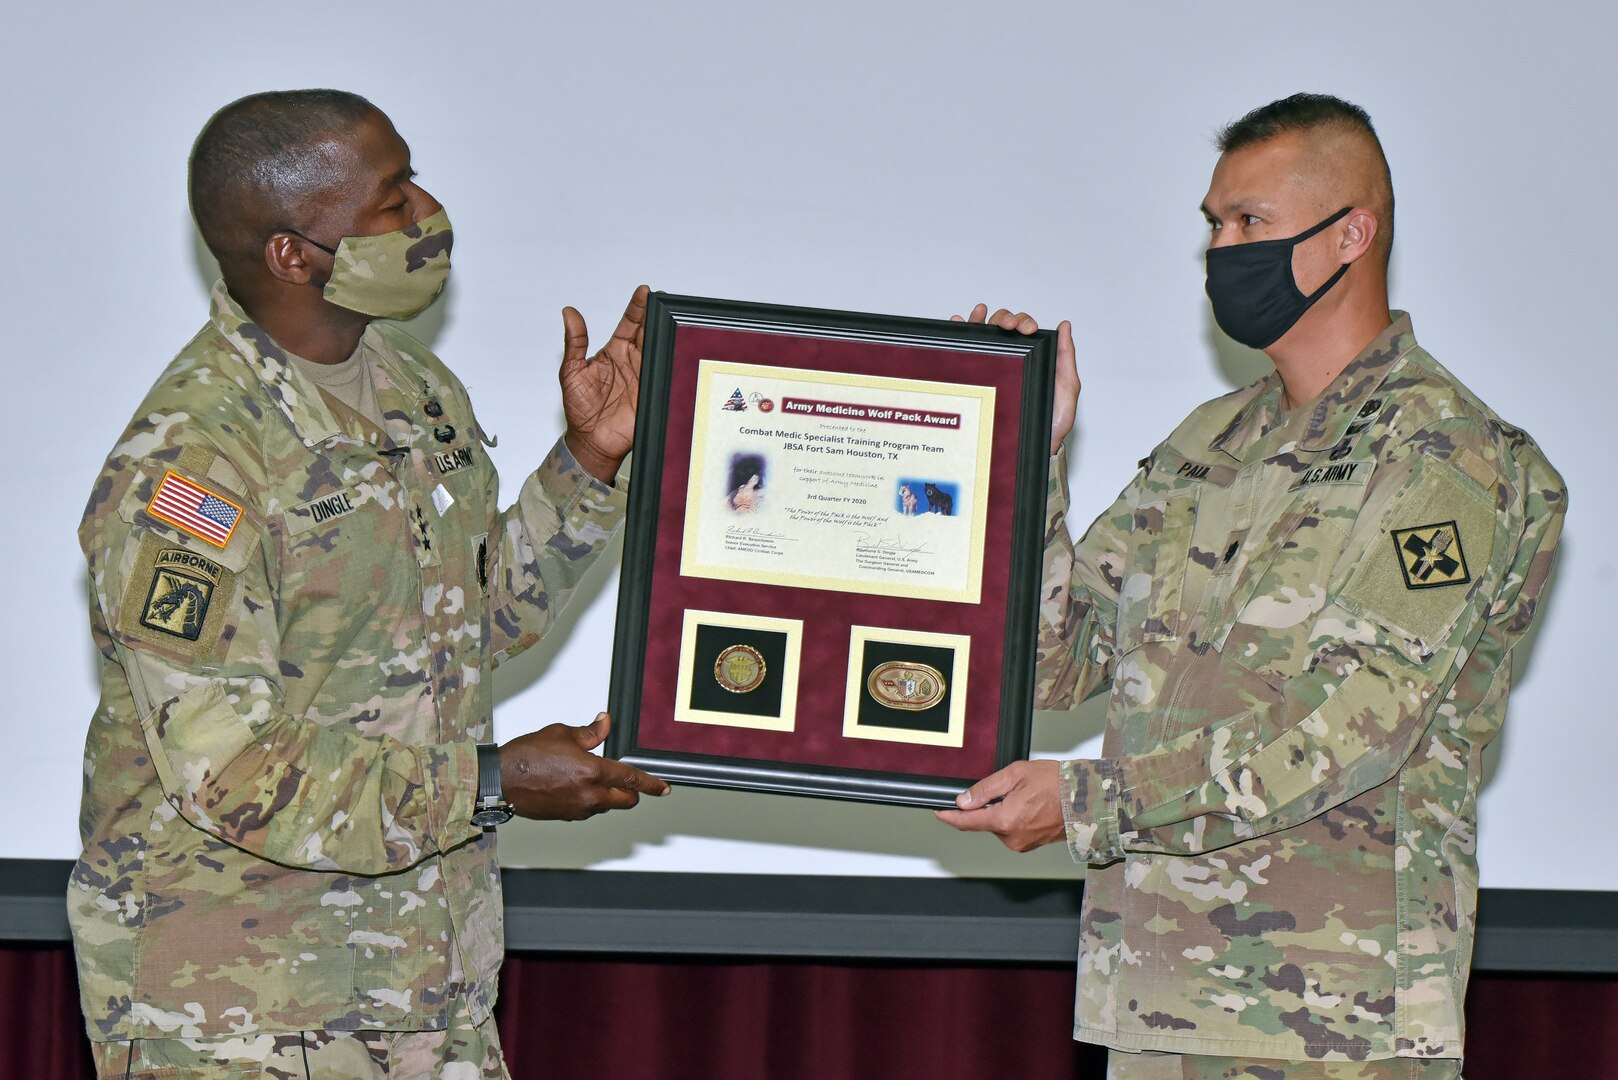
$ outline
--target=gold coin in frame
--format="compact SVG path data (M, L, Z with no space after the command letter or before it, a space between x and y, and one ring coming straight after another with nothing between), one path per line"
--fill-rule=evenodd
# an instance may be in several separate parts
M748 693L758 688L764 681L766 674L766 665L763 655L751 646L736 644L727 647L719 653L714 665L714 677L723 689L735 693Z
M874 699L886 707L907 711L924 711L937 705L943 700L947 687L942 673L928 665L911 661L890 661L880 664L872 670L867 679L867 688Z

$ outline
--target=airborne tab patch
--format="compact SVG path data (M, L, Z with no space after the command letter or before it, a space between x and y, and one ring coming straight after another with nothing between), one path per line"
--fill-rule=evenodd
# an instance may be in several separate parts
M211 601L224 572L220 565L184 549L166 549L157 553L152 581L139 621L145 627L193 642L199 640Z
M213 652L235 594L236 576L217 561L149 535L143 536L123 596L116 628L127 636L195 659Z
M1391 531L1406 587L1410 589L1423 589L1462 584L1471 580L1456 521L1447 522Z

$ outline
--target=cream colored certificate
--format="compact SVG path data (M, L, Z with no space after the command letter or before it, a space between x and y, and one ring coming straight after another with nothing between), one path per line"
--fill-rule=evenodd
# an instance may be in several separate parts
M702 360L699 366L681 573L686 576L969 603L979 603L992 440L994 388Z

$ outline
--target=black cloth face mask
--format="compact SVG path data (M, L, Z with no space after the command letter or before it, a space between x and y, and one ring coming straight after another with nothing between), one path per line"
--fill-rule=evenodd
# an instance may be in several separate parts
M1345 207L1314 226L1291 237L1211 248L1206 251L1206 289L1217 324L1229 337L1254 349L1264 349L1278 340L1346 273L1350 265L1345 263L1315 292L1306 296L1298 288L1292 273L1292 258L1295 247L1348 215L1354 207Z

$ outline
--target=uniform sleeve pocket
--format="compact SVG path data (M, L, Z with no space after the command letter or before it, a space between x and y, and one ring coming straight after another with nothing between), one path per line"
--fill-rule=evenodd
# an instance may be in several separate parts
M1491 500L1471 479L1444 462L1422 458L1377 521L1337 598L1340 607L1386 629L1410 659L1421 664L1443 647L1488 575L1497 544L1498 519Z
M1171 639L1179 633L1186 567L1198 504L1195 491L1180 491L1144 497L1134 510L1118 604L1118 638L1120 652L1126 652L1146 642Z

